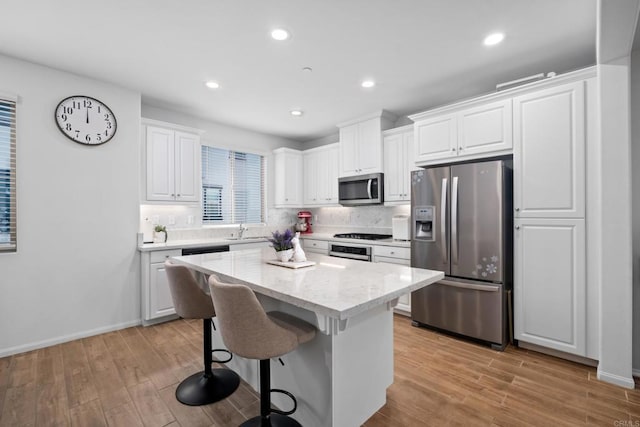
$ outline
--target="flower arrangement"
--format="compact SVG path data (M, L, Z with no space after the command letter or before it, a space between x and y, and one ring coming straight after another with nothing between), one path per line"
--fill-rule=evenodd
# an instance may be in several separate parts
M267 239L272 245L272 246L276 252L282 251L290 249L293 249L292 239L294 235L290 229L287 229L282 233L276 230L277 231L272 232L272 238Z

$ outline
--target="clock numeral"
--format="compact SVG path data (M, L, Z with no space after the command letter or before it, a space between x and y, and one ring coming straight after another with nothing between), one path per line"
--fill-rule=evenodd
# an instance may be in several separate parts
M85 137L85 140L88 142L92 141L91 140L91 138L89 134L88 133Z
M74 110L76 108L80 108L80 103L78 103L80 102L76 103L75 99L73 102L73 106Z
M80 131L79 130L75 130L76 134L75 138L79 138L79 135Z
M65 114L72 115L73 111L73 108L69 107L63 106L63 111Z
M64 121L67 121L67 117L68 118L66 114L61 114L60 118Z
M107 129L111 129L112 128L112 124L111 122L107 122Z
M109 133L109 132L107 129L105 132L105 137L108 137Z
M87 108L92 108L92 101L90 100L84 100L84 107Z
M105 116L105 121L109 121L110 119L110 115L108 114L103 115Z
M102 140L101 136L98 132L98 134L96 134L96 140L99 142L103 141Z
M97 111L100 115L101 111L101 107L102 106L98 105Z
M72 127L70 123L67 123L65 127L66 131L71 131L72 129Z

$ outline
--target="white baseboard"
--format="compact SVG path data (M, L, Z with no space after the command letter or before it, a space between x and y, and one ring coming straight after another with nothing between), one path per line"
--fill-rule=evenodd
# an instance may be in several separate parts
M601 371L599 367L597 371L597 379L606 382L623 387L629 389L635 389L635 383L632 377L630 378L624 377L617 375L608 373Z
M5 349L0 349L0 357L5 357L29 351L47 347L58 344L71 341L78 339L96 335L135 326L141 325L141 319L130 321L84 331L40 341L12 347Z

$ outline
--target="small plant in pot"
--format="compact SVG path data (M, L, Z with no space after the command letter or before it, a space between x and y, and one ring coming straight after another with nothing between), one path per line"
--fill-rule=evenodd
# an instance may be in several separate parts
M166 229L166 227L162 225L156 225L154 229L154 243L165 243L167 240L168 235Z
M277 231L272 232L272 237L268 239L272 246L276 252L276 256L278 261L285 262L290 261L293 255L293 249L292 238L294 237L292 231L289 229L287 229L282 233L276 230Z

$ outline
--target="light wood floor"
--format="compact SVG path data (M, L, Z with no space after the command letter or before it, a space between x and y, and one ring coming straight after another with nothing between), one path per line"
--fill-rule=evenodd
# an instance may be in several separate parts
M178 320L151 327L135 327L0 359L0 426L56 425L93 426L235 426L259 412L258 395L244 383L229 399L202 407L188 407L177 402L174 395L177 384L185 377L201 369L201 321ZM395 382L387 392L387 404L366 423L366 427L389 426L494 425L509 426L532 425L604 425L620 427L640 426L640 389L627 390L595 381L595 369L532 352L510 347L502 353L468 342L457 340L428 330L413 328L407 318L395 316Z

